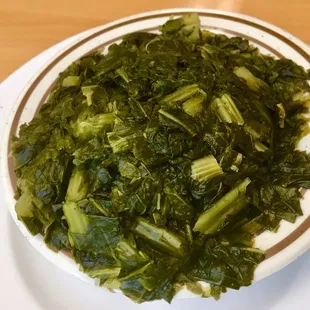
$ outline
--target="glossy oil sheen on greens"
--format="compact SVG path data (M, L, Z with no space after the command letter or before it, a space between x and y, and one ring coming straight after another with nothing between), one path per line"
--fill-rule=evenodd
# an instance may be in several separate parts
M217 299L227 288L236 289L251 284L256 266L264 260L264 252L254 247L253 239L266 230L276 231L282 219L293 223L302 212L300 205L300 188L310 188L310 160L306 153L295 149L301 137L308 133L307 119L303 115L310 102L308 79L309 73L289 59L276 59L262 54L246 40L238 37L228 37L201 30L198 14L189 14L177 19L171 19L160 28L160 34L144 33L133 33L126 35L121 43L111 45L106 56L98 52L82 58L60 74L54 89L36 117L28 124L21 125L18 137L12 137L11 150L14 159L17 178L16 209L18 217L33 235L41 234L50 250L69 252L84 273L99 280L100 285L122 292L137 303L159 299L170 302L178 290L185 285L206 297L211 296ZM201 289L197 281L210 283L210 290Z

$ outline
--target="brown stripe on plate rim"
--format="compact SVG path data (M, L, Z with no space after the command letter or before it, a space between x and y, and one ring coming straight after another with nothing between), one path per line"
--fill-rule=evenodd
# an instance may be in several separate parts
M78 47L104 33L131 23L137 22L154 18L166 17L172 15L173 13L159 13L153 15L140 17L121 22L96 32L78 42L65 51L51 62L39 75L30 86L24 96L21 100L16 112L15 116L10 129L10 136L16 134L18 123L25 105L32 93L43 77L62 59ZM310 63L310 55L302 48L283 35L260 24L234 16L229 16L224 14L216 13L200 12L198 11L199 16L220 18L233 21L259 29L281 40L298 52L306 60ZM272 247L266 250L266 259L267 259L275 255L297 240L310 226L310 216L308 216L301 225L298 226L292 233ZM243 37L264 47L279 57L284 56L271 47L260 41L236 32L231 31L215 27L210 27L207 29L223 30L229 33ZM12 187L15 188L16 180L13 167L13 161L11 157L8 157L8 166ZM54 85L54 81L42 98L39 105L40 106L44 103L51 89ZM104 43L101 47L110 44L122 37L119 37ZM183 11L174 13L177 15L192 13L188 11ZM97 50L100 47L96 47Z
M270 248L265 251L266 252L266 256L265 260L269 258L270 258L278 253L283 250L294 242L309 229L310 225L310 216L308 216L295 230L286 237Z

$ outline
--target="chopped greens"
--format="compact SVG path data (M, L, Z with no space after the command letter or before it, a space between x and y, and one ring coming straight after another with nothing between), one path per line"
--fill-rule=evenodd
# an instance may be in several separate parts
M262 54L245 39L201 31L198 14L192 13L168 21L160 27L160 34L138 32L127 34L120 43L111 45L106 55L96 52L80 59L61 73L47 101L30 123L21 125L18 137L12 137L11 147L17 179L16 210L18 217L33 235L42 234L48 247L54 251L67 251L80 266L81 270L107 288L119 290L137 303L161 299L170 302L180 287L191 288L205 297L213 296L216 300L228 288L237 289L251 284L256 266L264 260L264 252L254 247L254 238L266 230L276 232L282 219L293 223L302 212L300 202L302 188L310 189L310 156L296 148L301 137L309 133L308 120L303 114L310 104L309 72L288 59L278 59ZM209 283L211 288L203 289L198 281Z
M220 121L227 123L234 123L238 125L242 125L244 124L244 120L242 116L229 94L225 94L218 98L214 99L211 105L214 110Z
M193 229L194 231L198 231L207 234L212 234L218 231L221 227L229 215L236 214L247 205L246 198L246 190L251 181L247 178L232 189L226 194L221 198L213 205L200 215Z
M234 73L240 78L244 79L249 88L254 91L260 91L261 89L268 88L268 85L262 80L256 77L245 67L237 67L234 69Z
M221 168L213 155L209 155L199 159L198 159L193 162L191 167L192 171L192 178L201 182L209 180L219 175L223 174L223 172Z

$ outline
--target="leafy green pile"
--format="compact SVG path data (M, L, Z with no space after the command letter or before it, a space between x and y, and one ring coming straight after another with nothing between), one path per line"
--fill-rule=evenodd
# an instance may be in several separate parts
M48 100L30 123L22 125L18 137L13 137L11 146L17 178L16 209L19 218L33 235L42 234L48 247L55 251L65 251L71 254L82 270L91 277L99 279L100 285L119 290L136 302L164 299L169 302L183 284L204 295L217 297L228 288L238 289L251 284L255 268L264 258L264 252L253 247L253 238L266 230L276 231L281 219L292 222L302 213L300 188L310 188L310 160L306 153L295 149L300 138L308 132L307 119L302 115L310 102L308 79L309 73L289 59L278 59L262 54L246 40L239 37L228 37L201 30L198 14L189 14L177 19L172 19L160 27L161 33L132 33L125 36L120 44L113 44L105 56L99 52L81 58L60 75ZM209 292L200 290L197 281L202 281L212 284Z

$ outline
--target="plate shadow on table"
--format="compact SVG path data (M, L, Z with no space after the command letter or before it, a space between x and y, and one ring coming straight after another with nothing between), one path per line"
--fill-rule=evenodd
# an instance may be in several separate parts
M247 288L243 288L239 291L230 291L222 296L221 300L216 302L212 299L197 299L177 300L173 301L171 306L164 302L156 302L149 304L136 305L121 295L117 295L107 292L101 288L95 287L78 280L62 271L42 257L27 241L22 235L9 215L8 230L9 240L15 260L16 266L26 286L42 309L46 310L65 309L86 310L90 309L95 310L99 309L112 310L122 309L126 305L126 310L137 309L176 309L185 310L194 308L197 310L203 309L222 310L267 310L276 308L277 301L287 294L293 285L298 284L298 276L302 273L308 273L310 278L309 262L310 258L310 251L286 268L267 278L258 282Z

